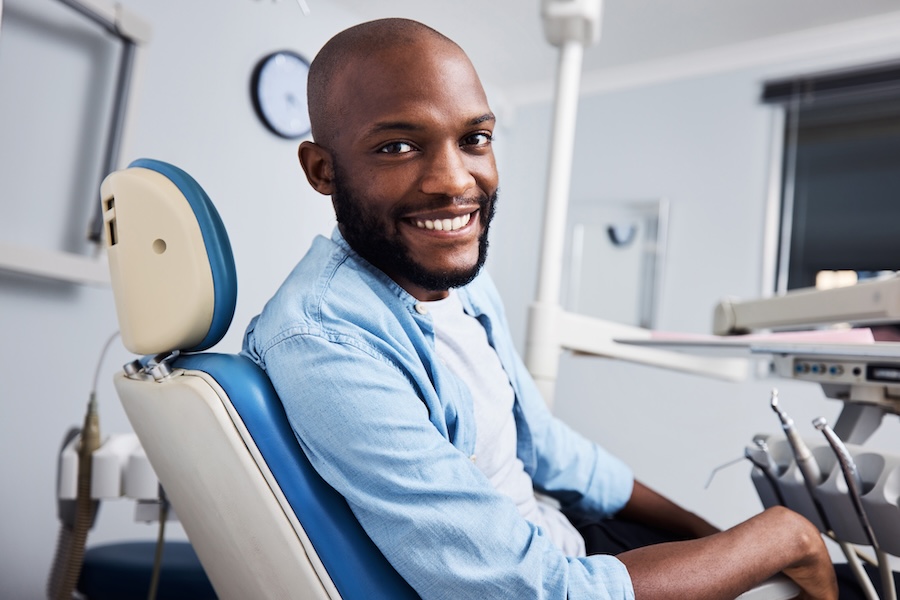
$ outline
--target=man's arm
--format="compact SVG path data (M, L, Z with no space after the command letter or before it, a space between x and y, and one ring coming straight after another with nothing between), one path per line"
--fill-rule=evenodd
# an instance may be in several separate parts
M617 555L626 566L632 579L636 600L687 598L699 600L725 600L734 598L780 571L795 581L803 591L798 598L813 600L835 600L837 596L836 578L826 547L817 529L803 517L783 507L774 507L728 530L699 539L648 546Z
M329 337L307 334L284 338L268 350L265 363L308 460L325 480L344 496L363 528L402 577L424 598L520 598L626 600L631 597L631 583L624 565L613 556L566 558L541 529L523 520L512 500L498 493L465 453L451 444L437 428L444 426L439 416L431 423L429 416L441 410L440 402L425 403L416 392L410 377L389 361L365 351L359 344L333 342ZM436 393L431 389L422 389L424 395Z
M695 538L704 537L719 532L720 530L695 514L688 511L639 482L635 479L630 499L617 515L625 519L652 526L686 538Z

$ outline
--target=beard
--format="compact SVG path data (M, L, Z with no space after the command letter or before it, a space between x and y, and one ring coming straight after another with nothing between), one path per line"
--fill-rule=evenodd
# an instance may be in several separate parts
M343 173L335 163L332 200L337 220L344 238L354 251L370 263L383 271L388 271L428 291L444 291L466 285L476 277L486 261L488 245L488 231L496 209L497 191L490 196L484 195L478 198L479 216L483 229L478 239L478 255L476 263L470 267L453 270L430 270L415 260L394 225L402 208L397 209L384 221L375 213L367 209L364 197L350 188ZM446 199L444 205L453 204L453 199Z

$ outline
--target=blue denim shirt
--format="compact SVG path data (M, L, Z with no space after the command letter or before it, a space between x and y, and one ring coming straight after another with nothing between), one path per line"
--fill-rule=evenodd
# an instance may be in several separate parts
M299 443L320 475L345 498L362 526L387 559L423 598L476 598L631 599L635 595L624 564L612 556L565 557L542 530L522 518L512 500L498 493L474 464L475 429L473 403L467 387L436 359L432 319L411 295L355 253L335 229L331 241L320 236L262 312L248 327L243 351L267 372L285 407ZM480 320L510 379L516 398L514 409L518 439L517 453L538 490L559 499L565 507L573 506L607 515L617 512L630 498L633 473L619 460L553 418L513 346L499 297L489 277L483 273L458 292L466 311Z

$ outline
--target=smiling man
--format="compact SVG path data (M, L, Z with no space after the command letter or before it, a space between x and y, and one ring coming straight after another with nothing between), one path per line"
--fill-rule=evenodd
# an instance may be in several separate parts
M551 416L514 349L497 292L483 269L499 180L491 146L495 119L473 66L459 46L421 23L389 18L356 26L331 38L311 64L308 87L313 139L300 145L299 158L311 186L332 199L338 224L330 239L319 237L247 332L244 352L266 370L281 398L298 440L315 469L345 498L362 526L393 566L423 598L540 598L730 599L781 570L797 581L806 599L836 599L834 574L818 531L802 517L783 509L770 510L723 533L639 483L621 461Z
M486 259L488 229L496 200L498 180L491 144L495 120L471 63L459 60L459 50L448 44L439 44L430 52L414 52L414 43L397 43L397 36L410 36L395 22L390 44L376 43L381 51L362 54L353 60L346 60L346 47L320 53L311 69L309 87L314 143L306 142L300 147L300 159L315 190L332 197L340 231L347 243L360 255L420 300L441 299L449 289L470 283ZM397 80L393 65L405 64L406 76ZM423 73L434 73L434 78L419 77Z

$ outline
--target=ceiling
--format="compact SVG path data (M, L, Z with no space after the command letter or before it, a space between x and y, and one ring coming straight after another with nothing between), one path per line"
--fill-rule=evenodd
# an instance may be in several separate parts
M600 43L587 49L584 59L584 71L617 67L715 49L810 29L900 12L900 0L605 0ZM442 2L434 0L331 0L365 20L391 16L401 16L416 19L434 27L459 43L472 59L484 80L502 88L524 86L549 80L554 73L558 52L544 40L540 16L540 0L457 0Z

